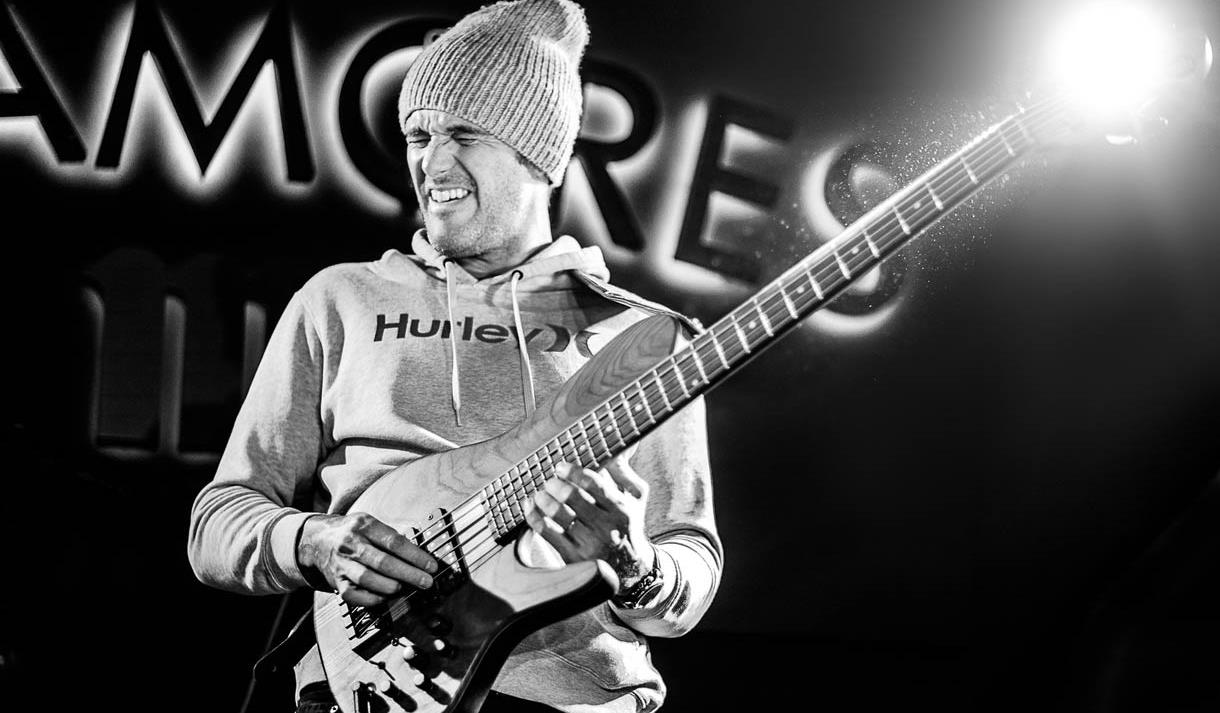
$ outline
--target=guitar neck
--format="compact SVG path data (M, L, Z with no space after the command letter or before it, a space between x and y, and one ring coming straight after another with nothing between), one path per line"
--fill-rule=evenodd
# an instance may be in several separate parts
M594 469L640 440L684 406L712 388L917 235L965 201L1039 143L1035 134L1058 113L1048 101L1007 117L868 212L833 239L797 263L679 350L613 395L484 488L474 497L481 500L498 538L509 539L521 525L533 494L553 474L556 463L566 461Z

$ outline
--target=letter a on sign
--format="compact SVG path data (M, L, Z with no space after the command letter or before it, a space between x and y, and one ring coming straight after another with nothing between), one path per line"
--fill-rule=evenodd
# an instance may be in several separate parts
M5 61L19 89L0 92L0 117L36 117L59 163L79 163L85 160L85 149L79 134L69 119L62 103L54 92L18 26L12 9L5 4L0 4L0 61Z

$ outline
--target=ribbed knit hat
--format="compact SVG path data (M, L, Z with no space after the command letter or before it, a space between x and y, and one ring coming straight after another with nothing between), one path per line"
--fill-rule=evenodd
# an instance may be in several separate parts
M399 100L399 123L404 132L406 119L418 109L439 109L474 123L512 147L546 174L551 185L561 184L580 125L583 90L577 69L589 36L583 10L570 0L519 0L488 5L462 19L419 54L406 74Z

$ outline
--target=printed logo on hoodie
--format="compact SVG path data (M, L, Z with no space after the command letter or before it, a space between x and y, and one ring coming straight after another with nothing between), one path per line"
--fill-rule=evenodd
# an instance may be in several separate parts
M396 315L378 314L373 341L378 342L388 339L423 338L451 339L453 330L449 320L411 318L408 313L400 313ZM491 323L475 325L473 317L457 319L459 338L463 341L475 340L486 343L517 343L516 326ZM552 342L541 351L554 352L563 352L574 342L579 353L586 357L592 357L588 341L597 334L583 329L573 338L569 330L559 325L547 324ZM546 339L547 335L541 327L526 328L525 341L529 345L537 339Z

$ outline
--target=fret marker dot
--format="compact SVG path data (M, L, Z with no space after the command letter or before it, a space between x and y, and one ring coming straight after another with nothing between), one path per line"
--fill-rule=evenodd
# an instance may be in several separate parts
M634 405L633 410L638 411L639 411L643 408L641 404L638 404Z
M921 203L922 202L918 201L913 204L912 208L914 209L918 209L921 207Z
M747 327L752 329L756 326L756 321L751 320L753 321L751 321L747 323Z
M802 285L797 287L796 292L799 294L803 293L805 289L806 288Z

